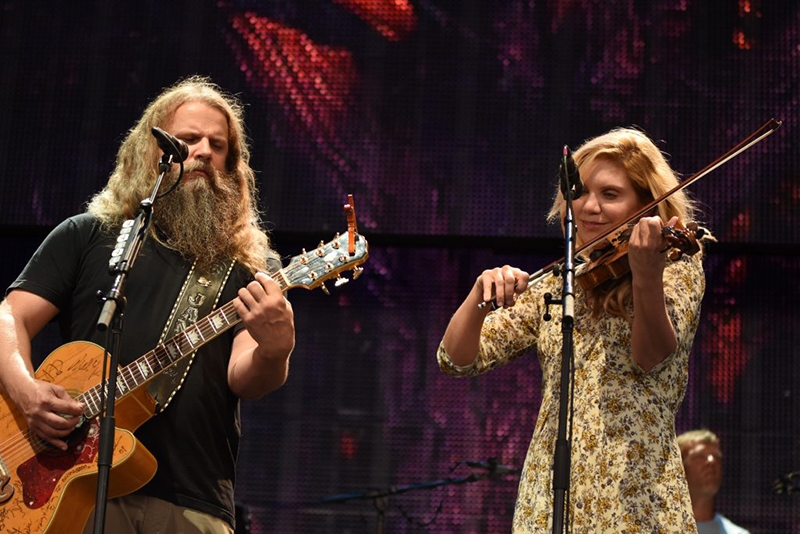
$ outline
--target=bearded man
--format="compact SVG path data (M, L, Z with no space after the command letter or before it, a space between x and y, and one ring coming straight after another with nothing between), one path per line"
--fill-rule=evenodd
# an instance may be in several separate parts
M184 328L190 322L209 313L203 303L231 303L241 322L216 334L193 354L180 356L176 365L150 381L151 366L136 366L156 413L135 430L135 436L155 458L158 467L152 479L137 492L107 501L105 530L116 533L175 532L233 533L234 526L234 481L240 432L239 399L257 399L284 384L295 339L293 311L280 286L268 274L281 266L260 223L255 182L239 101L202 76L188 78L163 91L148 107L120 147L115 168L105 188L92 198L85 213L66 219L50 233L9 289L0 307L0 383L6 398L16 405L31 431L49 445L67 452L70 439L86 414L87 404L74 399L62 385L35 377L31 356L31 340L52 320L58 321L64 341L83 340L105 345L105 334L98 333L99 293L107 294L114 281L107 268L122 222L135 217L142 201L150 196L159 172L160 148L151 133L154 126L162 129L189 146L183 175L176 189L155 201L149 233L127 278L119 360L123 368ZM163 194L178 178L177 165L173 165L160 189ZM93 516L85 517L85 532L92 532ZM120 388L130 387L130 379L121 375Z

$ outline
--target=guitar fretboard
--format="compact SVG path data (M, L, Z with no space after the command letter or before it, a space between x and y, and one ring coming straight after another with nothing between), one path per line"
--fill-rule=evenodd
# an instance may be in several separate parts
M119 399L145 383L181 359L191 354L230 328L242 321L231 301L156 347L119 371L116 382L115 401ZM346 269L354 269L368 258L367 241L361 235L353 234L355 252L343 252L348 250L350 233L337 236L330 243L320 245L315 249L294 257L286 267L269 274L285 293L291 287L313 288ZM88 419L101 413L105 392L101 383L79 395L77 399L87 404L84 414Z
M116 392L115 396L117 400L143 384L168 367L197 350L241 321L231 301L210 314L196 322L128 365L119 370L116 383ZM87 407L85 415L92 418L101 412L103 393L103 384L98 385L79 396L79 400L85 403Z

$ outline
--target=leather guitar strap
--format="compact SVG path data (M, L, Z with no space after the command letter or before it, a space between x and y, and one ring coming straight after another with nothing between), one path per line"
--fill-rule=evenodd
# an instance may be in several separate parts
M193 264L170 314L159 342L161 343L179 333L202 317L208 315L218 302L225 284L235 264L235 260L225 263L220 262L211 267L207 273L202 274L198 272ZM188 373L197 351L184 355L148 383L148 392L156 401L155 415L162 412L169 404L182 385Z

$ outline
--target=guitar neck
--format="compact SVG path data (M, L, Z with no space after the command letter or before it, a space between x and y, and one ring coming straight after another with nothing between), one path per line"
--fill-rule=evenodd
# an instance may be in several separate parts
M184 357L188 356L232 327L242 321L231 301L191 325L120 370L117 377L115 400L133 391ZM322 243L315 249L292 258L288 265L270 274L284 293L289 289L296 287L312 288L322 286L323 282L350 268L357 273L361 272L358 266L368 259L368 246L364 237L353 232L343 235L338 234L329 244ZM85 417L94 417L100 413L103 405L103 384L101 383L81 394L78 399L86 404ZM349 251L350 239L353 239L353 252Z
M117 377L115 398L118 399L142 385L173 364L196 351L243 320L235 310L232 301L187 327L182 331L145 354L130 364L120 369ZM79 395L79 400L86 404L85 416L94 417L100 413L102 405L102 383Z

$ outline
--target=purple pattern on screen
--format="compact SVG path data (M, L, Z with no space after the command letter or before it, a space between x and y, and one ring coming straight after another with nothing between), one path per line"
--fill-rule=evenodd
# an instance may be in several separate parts
M702 168L772 116L785 122L773 136L691 187L720 243L706 260L708 287L690 369L690 385L676 427L710 426L725 440L726 482L721 507L753 531L794 531L800 524L798 506L769 490L773 478L798 468L800 376L797 361L800 185L797 123L800 44L800 11L794 2L669 0L600 2L585 0L420 1L360 0L198 2L193 12L161 2L54 5L43 10L12 0L4 8L9 21L0 37L5 79L0 95L9 113L0 115L0 158L6 171L0 182L0 220L7 229L53 225L76 210L106 179L120 138L153 94L179 76L200 71L244 98L267 219L276 230L280 252L290 256L323 240L346 227L341 207L348 193L354 194L359 226L372 245L364 276L324 296L319 292L292 292L299 339L287 385L261 401L243 404L244 424L237 498L253 509L253 532L371 532L378 518L371 499L325 504L321 497L463 478L474 472L461 461L494 459L516 468L522 464L539 407L540 374L534 353L479 379L457 380L439 373L434 352L449 317L482 269L509 263L533 271L556 258L558 229L545 223L561 149L616 126L638 125L651 134L684 177ZM403 492L388 499L386 532L508 532L513 511L517 478L507 477ZM7 249L22 267L30 251L14 242Z

